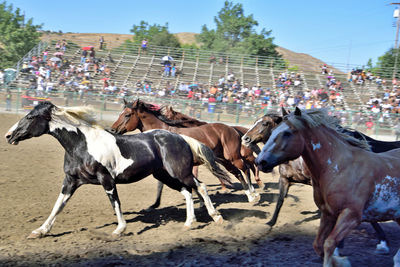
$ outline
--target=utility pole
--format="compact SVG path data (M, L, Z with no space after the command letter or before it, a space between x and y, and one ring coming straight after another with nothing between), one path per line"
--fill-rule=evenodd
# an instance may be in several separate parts
M396 18L397 18L396 23L396 29L395 46L394 45L395 53L395 61L393 69L393 79L397 78L396 77L397 70L398 54L399 54L398 43L399 32L400 24L400 13L399 15L400 9L396 9L393 16ZM391 3L391 5L400 5L400 3Z

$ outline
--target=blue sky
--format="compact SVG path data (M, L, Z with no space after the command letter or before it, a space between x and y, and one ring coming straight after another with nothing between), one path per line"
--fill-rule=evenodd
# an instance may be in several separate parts
M345 0L325 1L307 0L303 1L293 0L280 1L269 0L232 1L243 4L245 15L253 14L254 18L259 22L259 29L264 28L271 30L276 44L296 52L306 53L345 70L346 66L365 65L370 57L375 64L378 57L394 46L396 28L394 27L395 21L393 17L394 5L390 5L391 1L381 0ZM206 24L210 28L215 28L214 17L223 6L224 0L170 0L166 1L156 0L117 0L113 1L97 0L78 1L74 0L61 1L47 0L7 0L7 3L23 10L28 18L33 18L35 24L43 24L43 29L63 32L128 33L134 24L138 24L142 20L163 25L168 21L170 33L193 32L200 33L202 25Z

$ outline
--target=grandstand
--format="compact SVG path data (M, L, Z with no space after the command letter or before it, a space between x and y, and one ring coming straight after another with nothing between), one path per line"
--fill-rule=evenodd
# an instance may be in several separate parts
M105 64L110 71L107 75L95 72L92 68L88 70L93 87L89 101L116 102L117 95L113 98L104 95L103 86L105 77L116 84L117 88L124 88L132 95L139 96L136 86L137 81L147 82L151 85L153 93L170 86L176 92L173 96L166 95L156 100L157 102L173 104L177 107L185 99L185 95L180 93L178 89L181 83L194 84L207 89L218 83L219 79L233 73L241 88L256 86L268 90L278 98L283 88L280 79L283 73L288 76L295 72L300 84L296 85L291 84L285 87L289 95L302 95L309 90L326 88L327 76L314 67L291 70L293 66L305 66L304 62L293 61L288 64L282 59L259 57L237 54L231 54L201 50L149 46L148 51L143 51L139 46L123 44L123 45L101 51L96 51L96 59ZM383 89L373 82L365 82L362 86L348 81L347 75L328 65L336 80L341 82L341 90L337 93L341 95L341 101L335 104L336 109L352 112L362 112L367 115L370 108L366 104L370 98L382 94ZM17 63L15 67L17 74L15 79L7 87L19 91L30 88L30 73L22 70L24 62L31 60L33 56L41 57L46 49L51 56L56 52L53 41L41 42ZM81 48L85 46L97 46L92 43L82 41L78 44L69 42L62 58L77 66L80 64ZM250 123L263 112L261 109L265 107L261 98L247 103L241 101L241 107L235 109L241 111L255 107L252 112L247 112L246 121ZM161 58L165 56L171 57L178 71L175 77L163 77L163 67ZM65 97L65 88L58 88L56 82L52 92L52 99ZM394 119L387 115L385 119L385 127L389 127L394 124ZM224 111L216 117L213 113L209 120L222 120ZM52 80L57 80L61 72L53 72ZM228 113L236 108L223 108ZM210 61L211 56L215 56L215 62ZM240 115L236 115L236 123ZM375 114L374 119L379 119ZM270 104L267 108L273 108ZM102 104L105 109L106 103ZM106 104L110 107L111 103Z

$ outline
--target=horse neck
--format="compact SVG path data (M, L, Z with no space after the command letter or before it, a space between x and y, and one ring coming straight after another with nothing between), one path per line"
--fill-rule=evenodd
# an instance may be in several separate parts
M322 174L328 171L329 172L336 173L340 172L340 168L345 164L351 162L353 156L350 149L350 145L337 136L332 130L325 127L316 127L318 128L307 129L303 130L303 135L305 142L305 146L301 155L312 175L313 181L314 184L318 184L318 180L330 177ZM334 175L330 176L334 178Z
M143 132L144 131L155 129L169 129L169 125L165 123L160 120L154 115L146 112L146 115L144 116L138 115L140 116L141 126L142 129L139 129Z
M97 129L86 126L74 127L76 126L72 126L68 128L63 127L52 131L49 134L56 138L63 147L67 153L72 154L78 150L75 149L85 143L85 141L84 132L91 131L98 131L101 129ZM79 149L77 153L81 152Z

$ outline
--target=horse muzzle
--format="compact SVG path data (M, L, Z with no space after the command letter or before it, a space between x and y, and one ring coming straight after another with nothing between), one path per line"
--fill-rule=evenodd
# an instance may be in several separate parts
M5 137L8 143L14 145L18 145L19 141L16 141L14 136L14 139L12 136L12 132L9 132L5 134Z
M273 168L278 165L275 160L271 159L266 160L261 158L257 157L255 161L256 164L259 170L266 173L271 172L272 172Z

